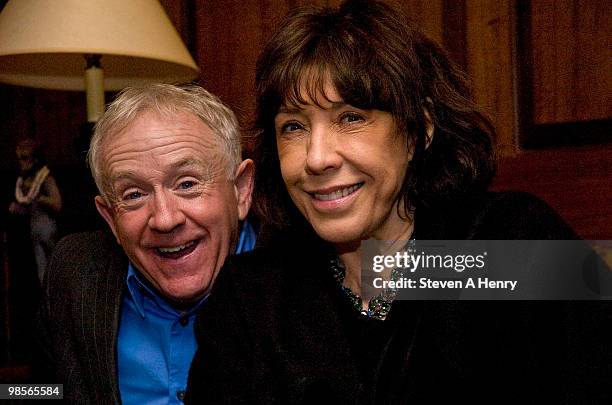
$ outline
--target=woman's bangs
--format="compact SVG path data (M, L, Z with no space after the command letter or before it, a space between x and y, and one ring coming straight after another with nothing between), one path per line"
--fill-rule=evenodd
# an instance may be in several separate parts
M309 104L315 105L321 107L322 100L330 101L325 92L325 86L328 79L327 70L327 66L314 61L308 61L299 69L293 69L285 79L283 84L282 93L283 106L287 106L298 107Z

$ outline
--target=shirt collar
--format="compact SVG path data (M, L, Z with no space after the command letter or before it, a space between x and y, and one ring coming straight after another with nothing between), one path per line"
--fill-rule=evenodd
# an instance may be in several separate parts
M187 310L181 311L175 309L153 288L148 284L150 283L144 281L141 273L130 262L128 266L128 271L126 279L126 282L128 293L133 301L139 314L143 319L146 318L146 314L144 302L147 297L156 302L160 308L177 316L191 316L202 304L208 297L208 293L191 307Z

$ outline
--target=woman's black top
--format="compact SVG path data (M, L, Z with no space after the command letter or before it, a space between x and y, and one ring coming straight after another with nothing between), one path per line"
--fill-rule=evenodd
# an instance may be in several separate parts
M196 404L314 404L323 403L346 404L512 403L610 403L612 399L612 330L612 308L608 302L450 301L395 301L385 322L360 316L330 273L328 263L330 247L309 231L291 230L280 235L267 246L246 254L230 258L219 275L209 299L199 316L196 326L198 350L190 372L187 401ZM417 239L573 239L577 236L547 205L531 196L517 193L490 193L416 210L415 235Z

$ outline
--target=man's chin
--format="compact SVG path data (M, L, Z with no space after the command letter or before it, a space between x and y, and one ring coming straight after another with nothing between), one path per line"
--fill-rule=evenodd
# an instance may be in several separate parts
M173 291L163 291L162 294L167 302L175 308L179 310L184 310L188 309L196 304L204 297L205 297L208 291L208 288L204 288L199 290L192 293L183 291L178 293Z

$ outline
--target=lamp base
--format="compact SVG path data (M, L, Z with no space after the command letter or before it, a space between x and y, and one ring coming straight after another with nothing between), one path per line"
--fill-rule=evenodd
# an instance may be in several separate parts
M104 84L104 74L103 70L100 66L100 55L86 55L87 65L85 72L85 83L87 103L87 118L88 122L97 122L100 117L103 113L105 109Z

